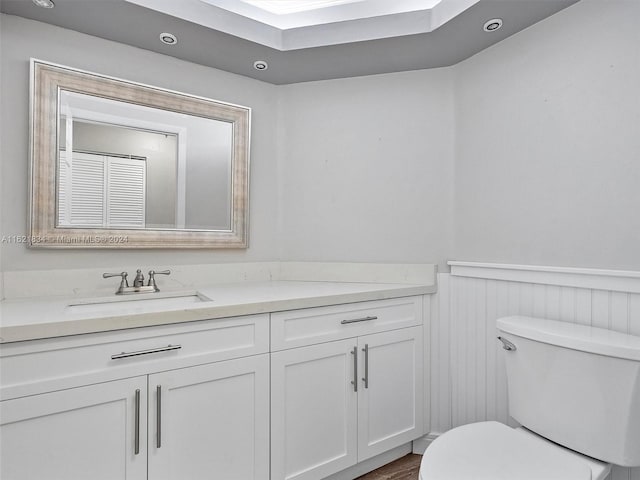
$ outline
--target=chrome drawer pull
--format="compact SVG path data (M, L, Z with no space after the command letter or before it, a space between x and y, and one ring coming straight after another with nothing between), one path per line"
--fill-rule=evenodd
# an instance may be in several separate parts
M343 320L342 319L341 324L348 324L360 322L376 320L379 317L375 316L368 316L366 317L354 319L349 319Z
M156 389L156 393L157 395L156 399L157 403L156 413L157 433L157 439L156 446L158 449L161 448L161 395L162 389L159 384Z
M153 349L143 350L132 352L123 352L119 354L112 355L110 359L114 360L137 356L158 353L175 350L181 349L183 347L180 345L168 345L167 347L155 348Z
M354 389L354 393L358 391L358 365L357 350L357 346L354 346L352 351L350 352L353 356L353 370L354 368L353 377L353 381L351 381L352 384Z
M134 454L138 456L140 449L140 389L136 389L135 394L135 417L134 446Z
M364 363L365 361L364 370L364 376L362 379L364 383L364 387L369 389L369 345L365 344L364 348L362 350L364 353Z

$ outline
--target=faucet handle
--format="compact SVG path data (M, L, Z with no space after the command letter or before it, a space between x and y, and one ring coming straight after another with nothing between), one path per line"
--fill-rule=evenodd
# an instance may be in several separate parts
M118 294L122 293L122 292L125 287L129 287L128 280L127 281L128 273L126 272L122 272L118 273L103 273L103 278L120 277L121 277L121 282L116 294Z
M158 292L160 290L159 289L156 284L155 279L155 275L170 275L171 271L170 270L158 271L150 270L148 273L148 286L152 286L154 287L154 291Z
M171 270L156 271L152 270L149 273L149 275L159 275L157 274L165 275L169 275L171 274Z
M129 274L126 272L122 272L118 273L103 273L103 278L120 277L121 277L125 282Z

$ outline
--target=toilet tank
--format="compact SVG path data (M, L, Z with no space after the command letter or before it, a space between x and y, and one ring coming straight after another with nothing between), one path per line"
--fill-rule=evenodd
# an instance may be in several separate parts
M629 467L640 466L640 337L587 326L535 318L518 316L502 318L497 321L499 336L506 345L504 353L506 367L510 415L523 426L552 441L584 454L607 462Z

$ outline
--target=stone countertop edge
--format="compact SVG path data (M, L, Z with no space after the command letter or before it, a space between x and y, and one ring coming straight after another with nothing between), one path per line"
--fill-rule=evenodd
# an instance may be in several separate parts
M203 306L199 304L185 308L120 315L111 315L99 317L64 319L42 322L3 326L0 321L0 344L104 332L214 319L335 305L437 293L437 285L406 285L396 284L383 289L374 288L357 292L337 293L326 295L296 297L254 301L249 298L244 302ZM201 288L200 292L206 293L207 288ZM371 284L372 288L377 284Z

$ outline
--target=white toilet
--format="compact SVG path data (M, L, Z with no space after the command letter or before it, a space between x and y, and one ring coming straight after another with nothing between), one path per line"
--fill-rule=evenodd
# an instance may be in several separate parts
M508 317L498 320L499 339L505 350L510 415L524 427L512 428L497 422L483 422L461 426L439 436L426 450L420 468L419 480L603 480L609 475L612 463L629 467L640 466L640 337L569 323L525 317Z

